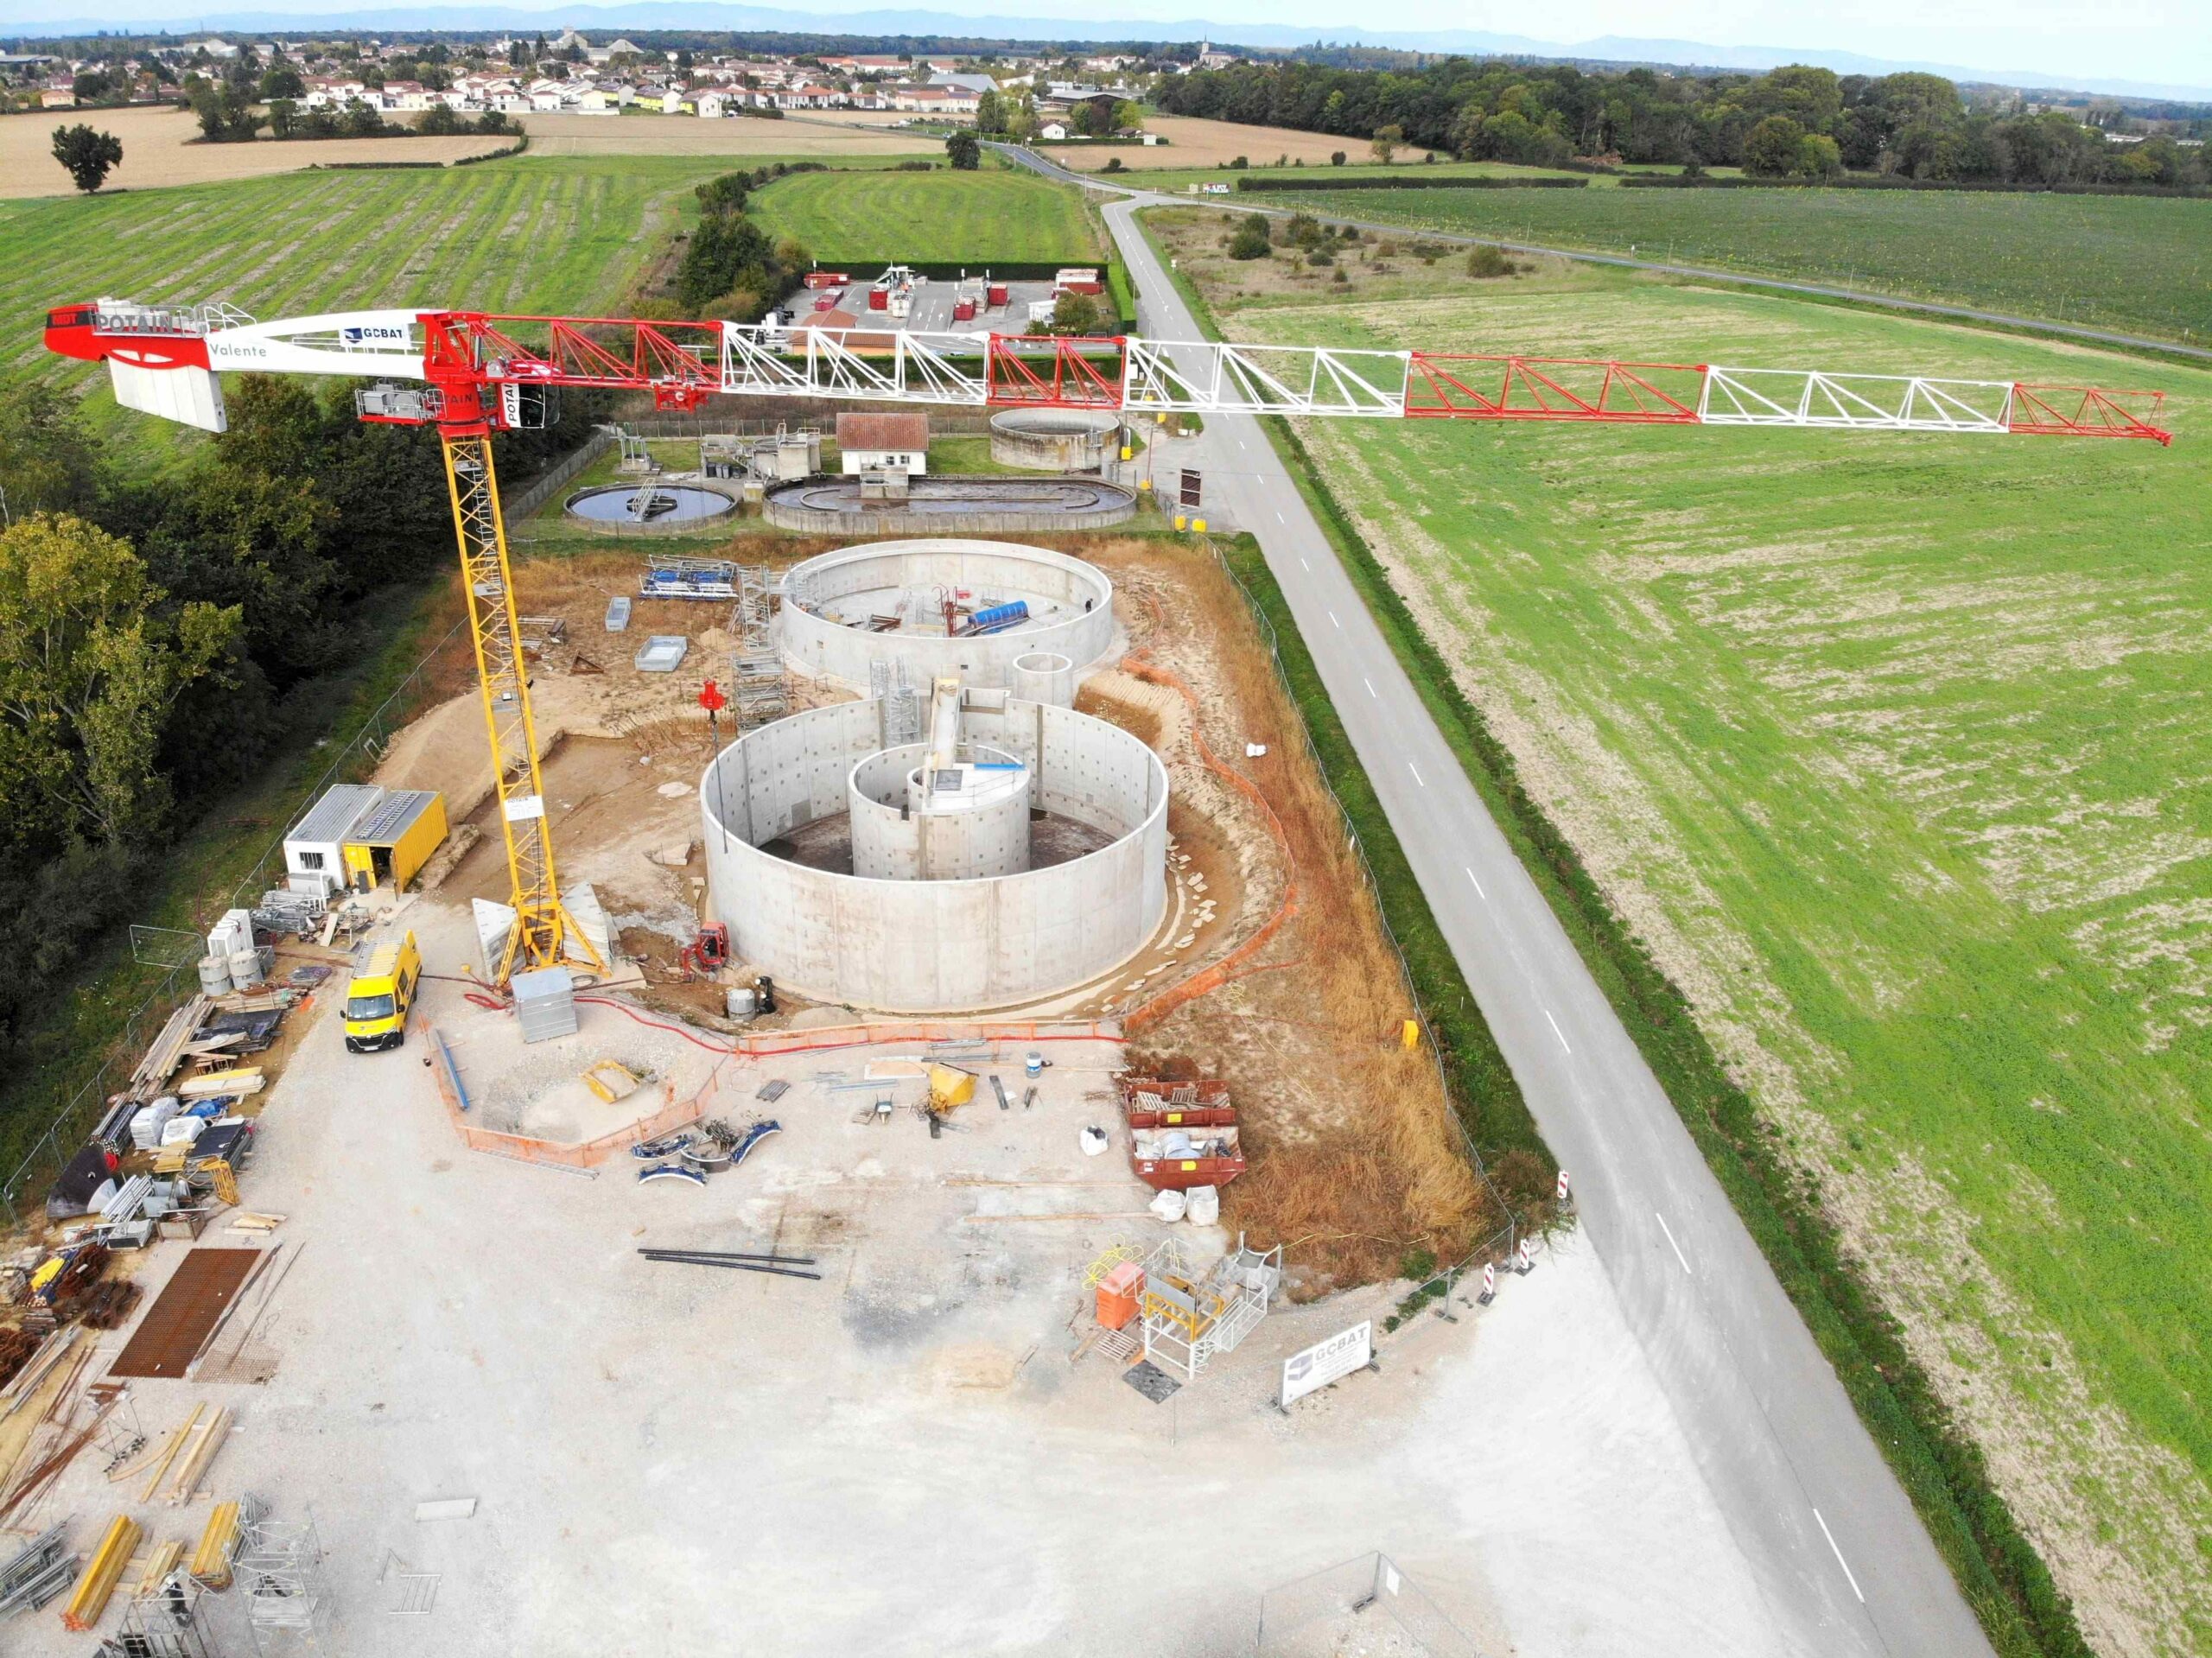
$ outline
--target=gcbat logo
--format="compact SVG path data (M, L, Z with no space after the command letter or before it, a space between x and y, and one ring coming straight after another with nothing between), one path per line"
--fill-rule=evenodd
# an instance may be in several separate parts
M340 328L341 343L347 347L397 343L403 345L407 344L409 330L403 325L346 325Z

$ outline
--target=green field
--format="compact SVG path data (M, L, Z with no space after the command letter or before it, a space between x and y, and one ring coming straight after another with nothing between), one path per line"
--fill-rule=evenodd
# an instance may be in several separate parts
M1802 280L1844 283L1863 289L1993 309L2014 314L2199 341L2212 334L2212 200L1969 192L1770 189L1633 190L1620 189L1302 192L1265 198L1271 204L1418 228L1607 251Z
M1102 256L1098 239L1076 190L1020 172L983 170L969 173L941 170L925 173L884 171L868 175L802 174L779 181L755 194L749 211L779 237L795 236L824 264L1096 261Z
M91 391L87 411L126 444L146 443L155 423L136 419L117 426L103 376L51 359L39 341L43 311L52 304L105 295L176 304L225 300L264 318L367 306L436 303L511 313L591 311L616 302L669 231L692 208L691 187L732 167L727 157L610 157L507 160L452 170L327 171L85 199L47 199L0 203L0 384L19 375L60 376Z
M1318 462L1535 791L1635 931L1697 1007L1701 1025L1794 1154L1823 1175L1827 1209L1991 1459L1998 1481L2104 1651L2212 1651L2212 588L2200 445L2212 431L2212 376L1866 313L1581 271L1425 299L1411 285L1221 308L1225 334L1266 340L1783 364L2160 384L2177 443L1647 429L1312 422L1305 433Z
M1229 183L1235 190L1238 180L1262 181L1281 178L1301 181L1350 180L1461 177L1586 177L1591 187L1617 186L1618 177L1489 162L1420 163L1417 155L1410 164L1402 160L1386 168L1374 163L1331 166L1281 167L1256 164L1246 169L1199 167L1133 168L1113 176L1116 182L1183 193L1191 183ZM1049 160L1066 162L1065 152L1049 146L1038 152ZM1147 159L1175 153L1170 149L1147 152ZM1356 156L1364 156L1366 145L1347 143ZM1103 176L1086 166L1083 170L1091 176ZM1370 189L1362 189L1362 196L1375 193Z

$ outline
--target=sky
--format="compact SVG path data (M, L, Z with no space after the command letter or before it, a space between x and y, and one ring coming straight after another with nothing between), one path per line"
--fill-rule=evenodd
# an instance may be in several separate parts
M1877 59L2049 74L2056 85L2091 78L2212 88L2212 0L1554 0L1537 9L1521 0L1424 0L1395 10L1355 0L914 0L915 9L936 13L1063 20L1076 33L1103 33L1117 23L1189 24L1195 20L1295 27L1327 40L1354 26L1389 31L1476 31L1527 37L1570 47L1611 37L1689 41L1716 46L1850 52ZM31 27L58 16L184 20L232 12L301 15L450 3L447 0L114 0L96 10L71 0L0 0L0 29ZM835 28L838 13L893 10L887 0L752 0L753 3L805 14L816 27ZM558 20L561 0L490 0Z

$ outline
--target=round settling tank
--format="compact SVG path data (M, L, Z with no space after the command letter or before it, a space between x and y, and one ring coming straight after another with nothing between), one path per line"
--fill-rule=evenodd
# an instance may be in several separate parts
M1033 469L1063 473L1096 470L1118 452L1119 417L1107 411L1014 408L994 415L989 422L991 456L996 462Z
M719 490L694 485L675 485L649 482L620 484L580 490L568 499L563 513L571 519L627 533L677 533L724 517L735 510L736 499Z
M874 664L898 665L914 685L950 676L981 689L1012 689L1014 659L1035 652L1065 657L1072 677L1108 654L1113 644L1112 584L1097 568L1064 553L1014 543L954 538L928 538L873 543L825 553L796 565L785 575L778 626L784 656L796 670L865 692Z
M717 755L700 781L704 847L714 913L728 919L738 958L809 999L896 1013L940 1013L1012 1006L1090 983L1122 964L1154 936L1166 912L1167 774L1157 754L1132 734L1072 709L985 692L963 704L958 747L930 768L926 743L887 743L887 703L851 701L806 710L748 732ZM808 860L807 846L849 816L849 866ZM1084 849L1034 857L1033 835L1054 827Z

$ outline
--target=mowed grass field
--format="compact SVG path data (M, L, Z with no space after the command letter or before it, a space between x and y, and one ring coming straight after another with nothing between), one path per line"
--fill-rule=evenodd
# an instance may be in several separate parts
M859 177L849 173L801 174L779 181L754 195L749 212L776 236L795 236L823 264L887 262L1097 261L1101 245L1074 187L1052 184L1029 174L1002 170L964 172L941 169L929 172L879 171Z
M2177 442L1414 422L1309 422L1315 459L1543 803L1637 933L1694 1002L1703 1028L1798 1158L1822 1176L1828 1204L2105 1653L2212 1652L2212 566L2202 449L2212 435L2212 377L1923 322L1580 270L1422 297L1419 269L1401 285L1221 306L1225 333L1272 341L1814 365L2164 385Z
M1372 222L1638 256L1800 280L1848 283L1859 289L2201 343L2212 335L2212 200L1931 191L1583 189L1300 193L1268 198L1269 202Z
M694 211L693 187L731 165L711 157L632 157L543 160L524 157L459 169L312 173L82 199L0 203L0 387L22 376L53 378L86 389L87 410L105 432L133 447L150 441L156 422L118 418L101 372L52 358L40 342L43 314L48 306L107 295L175 304L226 300L261 318L371 306L436 303L511 313L588 312L615 303L671 230Z

